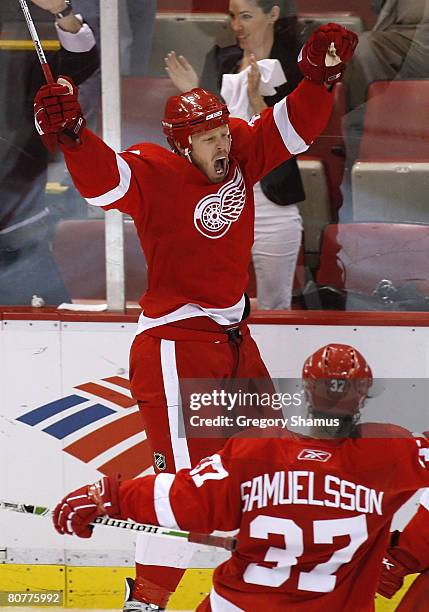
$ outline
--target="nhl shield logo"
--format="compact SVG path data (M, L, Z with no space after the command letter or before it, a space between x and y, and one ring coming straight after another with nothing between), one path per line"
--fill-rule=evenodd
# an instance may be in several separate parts
M154 452L154 461L155 465L158 470L163 471L166 469L166 459L164 454L158 452Z

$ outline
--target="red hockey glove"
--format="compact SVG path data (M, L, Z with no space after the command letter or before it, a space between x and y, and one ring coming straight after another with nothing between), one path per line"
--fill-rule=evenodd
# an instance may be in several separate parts
M420 572L420 563L410 553L401 547L400 544L388 548L384 556L382 564L382 572L379 581L377 592L388 599L392 598L395 594L403 585L404 577L410 574ZM393 538L397 535L396 531Z
M104 477L99 481L91 485L86 485L68 494L56 507L53 514L53 520L55 528L60 534L76 535L83 538L88 538L92 536L93 527L90 525L96 517L107 515L116 518L120 518L119 494L119 482L118 478Z
M298 59L298 64L301 71L305 77L320 84L325 83L329 85L341 80L346 64L351 58L358 43L358 38L355 33L335 23L331 23L318 27L312 34L307 42L301 50Z
M80 134L86 123L83 117L78 99L78 91L70 77L59 76L57 83L44 85L38 91L35 98L34 107L35 122L36 128L44 144L50 151L55 152L58 143L73 147L78 144Z

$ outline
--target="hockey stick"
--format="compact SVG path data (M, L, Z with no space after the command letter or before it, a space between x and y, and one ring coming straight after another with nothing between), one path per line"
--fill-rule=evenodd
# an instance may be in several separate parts
M26 0L19 0L20 5L24 15L30 34L35 46L36 52L38 57L46 80L48 84L54 83L54 79L49 65L46 59L46 57L37 32L27 4Z
M222 548L229 551L234 551L236 544L235 538L227 536L218 536L207 534L198 534L151 525L133 522L120 519L116 519L105 516L103 517L96 517L92 525L101 525L120 528L130 531L144 532L162 536L180 537L194 543ZM0 501L0 509L22 513L41 516L52 516L52 510L46 507Z
M18 0L25 18L30 34L35 46L36 52L44 74L47 83L51 84L55 83L50 67L48 63L39 37L26 1L27 0ZM70 129L64 129L64 133L74 141L78 139L77 135Z

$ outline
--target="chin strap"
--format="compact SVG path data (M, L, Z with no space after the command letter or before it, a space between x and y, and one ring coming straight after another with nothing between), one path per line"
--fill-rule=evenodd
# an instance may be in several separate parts
M173 140L168 139L168 142L172 150L177 154L184 157L191 163L193 163L192 160L191 156L192 150L192 139L190 135L188 137L189 144L190 146L184 149L177 143Z
M191 163L193 163L192 160L191 156L192 148L192 137L190 134L188 137L188 141L190 146L184 149L184 153L183 153L187 160Z

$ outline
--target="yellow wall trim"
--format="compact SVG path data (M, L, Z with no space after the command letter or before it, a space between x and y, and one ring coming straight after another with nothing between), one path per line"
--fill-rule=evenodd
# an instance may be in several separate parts
M134 568L114 567L75 567L40 565L25 565L4 564L0 566L0 591L27 591L60 590L64 591L64 605L69 608L86 609L121 609L123 603L124 585L125 576L133 576ZM176 592L170 600L169 609L176 610L193 610L209 591L211 587L212 569L189 569L185 574ZM410 575L406 580L404 589L390 601L379 596L376 599L376 612L393 612L409 585L415 577Z

